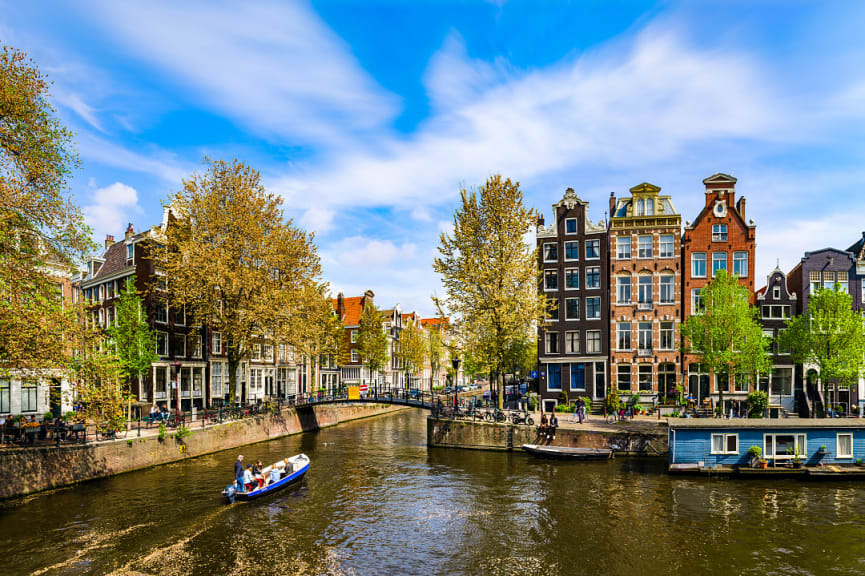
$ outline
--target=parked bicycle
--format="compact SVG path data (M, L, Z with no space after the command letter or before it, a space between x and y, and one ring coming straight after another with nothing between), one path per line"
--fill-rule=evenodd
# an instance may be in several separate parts
M534 421L527 411L521 411L517 410L511 412L511 419L512 423L516 425L523 424L530 426L534 426Z

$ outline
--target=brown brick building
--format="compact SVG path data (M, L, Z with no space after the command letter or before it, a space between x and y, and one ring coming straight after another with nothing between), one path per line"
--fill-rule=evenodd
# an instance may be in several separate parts
M682 299L683 319L698 312L701 306L700 291L714 276L717 271L722 269L739 276L740 283L748 289L753 298L755 283L755 223L746 219L745 198L735 199L736 178L722 173L718 173L703 180L705 187L705 205L693 222L686 222L682 243L683 290ZM712 375L693 357L686 355L683 361L683 373L687 379L687 391L701 402L704 398L711 397L718 400L718 383L713 381ZM730 400L741 400L747 394L747 390L737 391L740 386L729 396L724 396ZM725 392L730 392L729 383L723 383Z
M674 389L679 371L678 332L681 319L681 216L677 213L669 196L660 195L660 187L644 183L630 189L630 196L617 200L611 193L609 234L610 250L610 379L624 397L638 391L644 399L652 402Z

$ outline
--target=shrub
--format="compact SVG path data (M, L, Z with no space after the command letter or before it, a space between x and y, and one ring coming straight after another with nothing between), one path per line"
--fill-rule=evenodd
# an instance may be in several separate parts
M679 410L676 410L672 412L670 416L674 418L676 418L680 417L681 413Z
M749 456L760 458L762 455L762 448L759 446L754 445L749 448L748 453Z
M569 404L569 400L568 395L566 390L561 390L558 396L558 401L560 405L563 405L568 406Z
M161 422L159 426L158 435L158 439L160 440L164 440L166 431L166 427L164 423Z
M530 411L536 411L538 407L539 401L537 396L536 395L532 395L528 397L528 407Z
M749 417L754 418L762 418L763 415L768 408L769 404L769 399L767 393L759 390L755 390L748 395L747 400L749 408Z
M127 444L132 447L134 440L130 438L131 439L127 439Z
M174 436L176 440L182 442L184 438L191 435L191 431L182 423L178 428Z
M629 400L629 402L630 406L635 407L640 406L641 396L639 392L634 392L631 396Z
M43 420L48 421L53 419L53 412L49 411L43 415Z
M566 413L568 413L572 411L571 407L569 405L561 404L557 404L555 408L555 412Z
M613 411L618 410L621 403L616 387L614 385L611 389L605 399L605 406L608 411Z
M75 419L75 412L71 411L67 411L62 419L67 422Z

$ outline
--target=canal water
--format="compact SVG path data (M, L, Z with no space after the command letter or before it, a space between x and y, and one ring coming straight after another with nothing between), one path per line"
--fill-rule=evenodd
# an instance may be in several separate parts
M518 575L812 574L865 574L865 484L747 481L670 477L663 473L663 461L620 458L612 462L576 463L537 461L525 455L426 448L424 413L405 412L251 446L0 504L0 574L175 574L276 576L284 574L431 575L491 574ZM304 484L255 502L224 506L218 493L229 482L237 452L244 452L247 463L259 458L266 463L304 451L313 463Z

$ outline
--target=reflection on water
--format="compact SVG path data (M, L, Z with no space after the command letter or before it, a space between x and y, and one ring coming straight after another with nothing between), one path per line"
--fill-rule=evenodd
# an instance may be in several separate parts
M631 574L865 574L865 485L846 483L823 484L668 477L659 460L620 459L609 462L574 463L533 460L522 454L426 449L424 414L402 413L243 448L247 461L260 458L265 464L302 451L313 459L305 484L257 501L225 507L218 494L231 478L236 450L4 503L0 509L0 574L377 574L500 574L504 575Z

